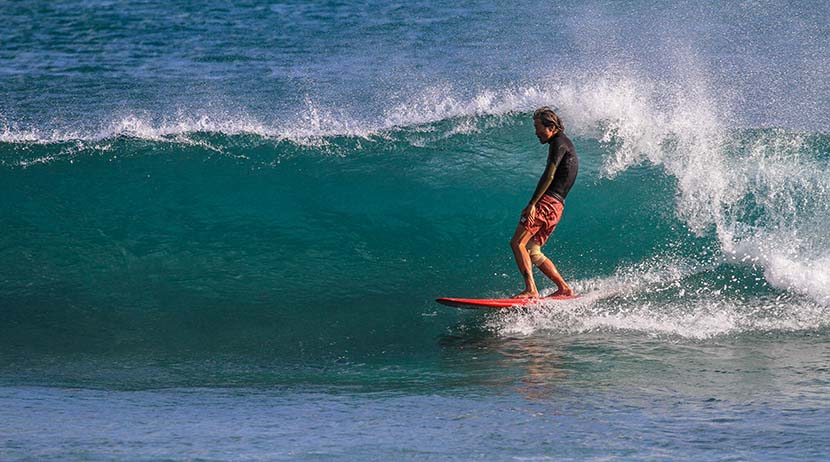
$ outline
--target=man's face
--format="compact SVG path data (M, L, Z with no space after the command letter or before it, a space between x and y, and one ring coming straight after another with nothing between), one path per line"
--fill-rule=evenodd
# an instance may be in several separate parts
M554 127L545 127L539 119L534 120L535 133L541 144L547 143L551 138L554 134Z

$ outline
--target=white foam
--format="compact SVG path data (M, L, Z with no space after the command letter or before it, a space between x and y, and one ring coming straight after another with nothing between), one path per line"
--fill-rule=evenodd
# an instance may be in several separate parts
M155 141L168 140L172 137L200 132L210 132L234 135L235 134L258 133L267 135L269 130L254 120L235 116L223 118L205 115L191 117L183 115L171 120L157 121L131 114L113 120L98 129L84 132L75 130L58 128L46 129L34 127L24 128L11 124L5 124L0 135L0 142L50 144L80 141L89 142L97 142L122 136Z
M485 89L467 98L458 98L452 88L440 87L429 87L395 104L385 105L373 118L359 118L344 110L327 107L309 97L305 99L303 105L291 113L271 120L264 120L250 114L230 111L219 111L208 113L192 113L181 110L174 114L159 118L140 114L126 114L104 123L97 129L84 131L56 127L47 129L3 122L0 142L57 143L80 140L97 141L123 136L152 140L159 140L200 132L222 133L227 135L252 134L279 140L288 140L302 144L325 145L327 138L341 136L367 138L386 135L389 131L420 126L457 118L461 119L454 133L467 133L476 130L467 118L508 114L519 111L528 111L555 98L550 91L534 87L510 88L498 90Z
M503 310L489 314L486 319L486 327L500 335L511 336L523 336L546 332L569 335L593 332L632 332L645 335L677 337L699 340L725 335L775 331L796 331L830 327L830 308L802 298L782 297L767 299L762 297L732 298L721 296L719 290L708 290L698 295L684 292L682 288L675 290L676 295L657 301L653 295L674 286L679 287L682 276L678 272L674 277L663 273L663 280L655 285L618 275L574 285L597 288L593 291L583 292L587 294L575 300L544 302L529 309ZM650 275L659 279L658 271Z
M830 254L816 255L807 250L798 248L797 240L793 238L780 243L776 242L781 238L781 232L744 240L729 254L733 260L747 261L753 264L761 265L764 269L764 277L771 285L780 289L807 295L818 303L823 305L830 306Z
M827 157L811 150L803 134L774 130L767 130L739 136L722 121L728 116L725 103L709 98L705 83L690 77L687 85L659 86L635 77L617 75L558 90L562 114L572 133L602 140L609 149L601 170L604 177L613 178L634 166L646 164L660 167L677 181L676 213L698 236L714 231L725 254L737 262L749 260L764 267L767 280L774 286L808 296L820 304L830 303L830 270L826 264L830 258L830 233L825 232L830 226L830 165L817 159Z

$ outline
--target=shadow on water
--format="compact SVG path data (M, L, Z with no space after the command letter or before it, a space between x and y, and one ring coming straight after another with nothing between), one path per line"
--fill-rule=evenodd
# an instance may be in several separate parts
M566 361L566 350L571 342L566 339L543 335L520 337L509 337L497 335L481 327L471 327L459 324L450 329L452 333L438 337L438 343L441 350L440 367L443 371L456 375L462 375L466 378L468 386L479 386L484 388L518 392L530 399L546 400L559 393L562 383L572 375L573 371Z

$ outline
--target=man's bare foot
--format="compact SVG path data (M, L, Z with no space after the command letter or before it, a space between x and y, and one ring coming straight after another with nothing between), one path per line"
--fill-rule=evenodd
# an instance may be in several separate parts
M573 289L568 286L567 286L563 288L561 288L552 294L551 296L565 296L570 297L574 295Z
M518 294L513 297L515 299L523 299L534 298L538 298L539 296L538 292L534 292L526 290Z

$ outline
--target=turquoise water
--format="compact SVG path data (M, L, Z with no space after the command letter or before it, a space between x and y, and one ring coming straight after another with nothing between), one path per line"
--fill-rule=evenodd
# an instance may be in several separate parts
M260 4L71 2L5 5L0 15L8 29L0 38L0 436L0 460L823 460L830 393L830 275L828 103L826 5L690 3L681 8L645 3L482 4L290 3ZM437 296L501 297L522 289L508 241L543 167L546 152L533 135L531 112L540 105L556 106L580 155L580 174L547 252L582 297L574 302L541 304L529 310L485 313L445 308L433 302ZM554 289L537 274L543 292Z

